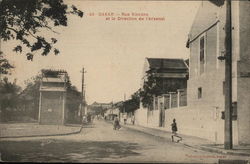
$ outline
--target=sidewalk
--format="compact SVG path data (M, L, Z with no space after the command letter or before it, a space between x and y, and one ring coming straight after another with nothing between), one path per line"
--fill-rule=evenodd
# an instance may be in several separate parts
M223 143L222 145L216 145L211 141L201 138L198 137L185 135L179 134L183 139L177 144L182 144L188 147L205 151L214 152L218 153L231 155L248 156L250 157L250 145L241 146L235 145L233 149L234 150L226 150L225 151ZM127 124L128 125L121 124L122 127L128 128L132 130L140 131L140 132L158 137L162 138L170 142L171 142L171 137L172 133L168 131L158 128L143 127L143 126Z
M40 125L37 123L14 123L10 124L0 124L0 138L11 138L30 137L34 137L51 136L68 135L72 134L76 134L80 132L81 130L81 125L65 125L67 126L59 125Z

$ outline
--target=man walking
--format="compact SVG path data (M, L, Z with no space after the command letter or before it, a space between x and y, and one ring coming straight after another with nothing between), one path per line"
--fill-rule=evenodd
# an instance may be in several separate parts
M118 130L117 129L119 130L121 127L120 126L118 117L116 116L114 120L113 127L114 130Z
M179 138L180 139L175 142L178 142L182 140L182 137L181 137L177 135L177 129L178 131L177 126L177 124L175 119L173 119L173 123L171 125L172 130L172 134L171 139L172 137L172 142L174 142L174 137L175 137Z

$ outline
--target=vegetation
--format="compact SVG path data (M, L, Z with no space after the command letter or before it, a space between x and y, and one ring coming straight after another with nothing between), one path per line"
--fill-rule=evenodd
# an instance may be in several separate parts
M24 82L27 84L26 85L25 89L21 92L21 87L17 85L16 86L16 81L12 82L11 82L6 78L5 78L1 81L0 82L0 106L1 116L6 119L4 120L2 121L7 121L12 119L16 119L13 116L18 114L19 116L17 117L24 117L26 116L36 120L38 119L39 107L39 102L40 94L39 90L40 86L41 74L39 74ZM81 103L81 92L78 91L76 87L72 85L68 76L67 80L68 78L66 85L67 89L66 106L68 110L68 121L72 123L76 123L81 119L78 119L78 115L79 107ZM13 120L16 121L18 120Z
M68 26L68 16L71 14L81 17L83 16L83 12L79 10L73 5L70 7L61 0L2 0L0 3L0 17L1 21L0 26L0 38L4 41L16 40L20 43L14 47L13 46L13 51L17 52L22 53L25 47L27 52L26 55L28 60L33 60L34 52L41 50L41 55L46 56L52 51L53 51L55 55L59 54L59 50L53 47L57 40L56 38L46 38L42 32L43 28L50 32L56 33L53 28L57 26Z
M148 73L147 78L148 79L144 81L143 88L139 90L139 96L141 100L143 107L148 107L152 106L153 102L153 97L156 96L160 95L162 92L162 88L153 73Z
M67 92L66 103L66 107L68 110L68 119L67 121L71 123L76 123L80 121L80 119L78 115L79 109L79 107L82 101L81 92L78 91L76 87L71 84L70 79L67 83Z
M16 106L18 102L18 94L20 93L21 89L21 87L16 84L16 80L15 79L12 83L6 76L1 82L0 80L0 110L1 120L4 121L8 119L7 117L2 117L4 116L8 116L8 115L11 111L12 110L16 110Z
M91 107L91 111L94 112L91 114L96 115L100 115L98 114L102 115L104 114L104 112L108 109L101 106L94 106L96 107Z
M3 57L3 54L0 50L0 75L3 74L9 74L10 73L10 69L14 68L14 66L10 64L8 60Z
M140 101L139 92L140 91L136 91L133 95L132 93L131 99L124 101L120 107L119 105L119 109L122 113L125 109L125 112L129 113L132 112L132 113L139 108Z

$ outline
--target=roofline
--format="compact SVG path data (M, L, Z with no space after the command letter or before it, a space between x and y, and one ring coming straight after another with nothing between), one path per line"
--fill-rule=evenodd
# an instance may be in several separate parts
M185 60L182 58L150 58L146 57L146 59L162 59L165 60L163 59L170 60Z
M183 61L185 64L187 68L188 70L189 68L189 67L183 58ZM189 60L189 59L188 58L188 60Z
M201 36L203 34L209 30L220 22L221 21L217 19L216 21L206 28L206 29L199 33L194 37L190 40L190 38L188 38L188 40L186 44L186 47L189 48L190 43L191 43Z

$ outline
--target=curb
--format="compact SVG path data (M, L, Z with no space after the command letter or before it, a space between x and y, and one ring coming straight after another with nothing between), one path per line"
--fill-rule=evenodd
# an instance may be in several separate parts
M0 139L16 138L20 138L35 137L42 137L57 136L64 136L68 135L79 134L82 130L83 127L81 127L78 131L67 133L53 134L49 134L45 135L47 134L41 135L43 134L39 135L35 135L23 136L10 136L0 137Z
M209 152L224 154L229 155L234 155L245 156L249 156L250 158L250 153L239 152L235 152L224 150L220 150L215 148L207 147L209 146L198 145L200 146L196 145L194 146L187 143L181 142L179 143L190 148L201 150ZM125 128L135 131L145 134L147 134L153 136L158 137L162 139L166 139L166 137L159 136L154 134L148 133L144 131L138 129L132 128L131 127L122 125L123 128ZM107 121L105 122L112 123L108 121Z
M224 150L220 150L218 149L205 146L201 146L203 145L199 146L198 145L199 149L206 151L219 153L229 155L233 155L246 156L250 157L250 153L239 152L235 152Z
M119 125L123 128L130 129L132 131L133 131L144 134L148 135L162 139L166 140L166 137L164 137L150 133L146 132L142 130L132 128L126 125ZM108 123L112 124L112 122L110 121L105 121Z

